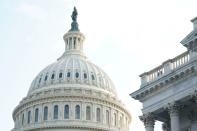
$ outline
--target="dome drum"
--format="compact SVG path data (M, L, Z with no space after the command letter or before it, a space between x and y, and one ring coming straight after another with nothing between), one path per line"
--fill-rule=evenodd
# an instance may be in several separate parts
M38 94L33 98L28 99L30 100L26 100L18 106L13 115L14 116L15 124L16 129L24 128L26 130L36 129L38 126L42 130L46 128L50 128L54 126L58 127L64 125L66 129L67 127L74 128L78 127L88 129L94 128L97 129L103 129L107 131L118 128L122 130L122 131L126 131L125 127L130 121L130 117L128 112L121 106L122 104L113 99L105 98L99 97L96 93L92 93L93 97L90 95L84 96L86 95L77 96L71 95L69 96L61 95L60 91L55 90L56 95L51 96L48 94L54 94L54 93L47 92L44 98L42 94ZM54 118L55 112L55 106L58 107L57 118ZM79 114L77 114L76 109L78 105L80 108ZM36 121L36 110L38 110L39 116ZM46 115L45 111L44 111L47 106L47 120L45 119ZM65 106L69 107L66 109L69 111L65 111ZM77 91L79 95L81 91ZM30 116L27 115L30 111ZM105 114L108 112L109 116ZM118 122L122 120L121 124ZM88 108L89 106L90 110L87 110ZM65 115L67 112L67 118ZM79 115L79 118L75 116ZM72 92L71 90L67 92ZM93 96L98 96L95 98ZM98 109L100 110L98 114ZM53 124L55 120L55 125ZM86 123L85 125L82 123Z

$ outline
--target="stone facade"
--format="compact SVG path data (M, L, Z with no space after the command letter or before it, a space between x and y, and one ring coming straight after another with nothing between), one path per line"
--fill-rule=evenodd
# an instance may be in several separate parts
M192 21L194 25L193 31L181 41L181 44L187 48L187 51L180 55L172 59L170 59L164 62L159 66L148 72L146 72L140 75L141 79L141 85L140 89L130 94L133 98L142 102L143 106L142 113L143 113L143 117L152 114L151 121L151 125L148 129L146 122L145 125L146 131L154 131L154 121L160 121L164 123L162 127L163 131L197 131L196 120L196 111L197 106L196 102L197 78L197 54L196 50L197 40L197 27L196 29L197 18L194 18Z
M115 130L119 129L123 131L129 130L128 129L130 118L127 111L122 107L120 105L117 101L104 94L101 98L101 96L94 94L97 92L93 92L90 94L86 94L84 89L81 93L72 89L72 95L63 89L57 93L53 90L51 92L52 96L47 94L42 93L38 95L31 98L27 98L27 99L22 101L19 106L15 109L14 113L15 125L15 129L13 129L17 131L24 130L46 129L55 128L62 128L65 130L66 128L70 129L71 128L83 128L87 130L93 130L97 129L102 130L106 130L106 131L111 129ZM81 109L80 114L80 119L75 119L75 109L76 105L79 105ZM59 110L58 117L55 121L53 117L54 115L54 106L58 105ZM69 105L69 118L64 118L64 113L65 105ZM44 107L48 107L48 119L44 121ZM37 122L35 122L35 110L39 108L39 117ZM86 108L88 105L90 108L90 119L87 120ZM98 107L101 111L100 116L100 121L97 121L97 115L96 110ZM29 111L31 111L31 116L29 124L28 122L28 115L27 117ZM107 118L106 112L109 111L109 118ZM115 119L114 114L117 114ZM24 119L22 117L24 113Z

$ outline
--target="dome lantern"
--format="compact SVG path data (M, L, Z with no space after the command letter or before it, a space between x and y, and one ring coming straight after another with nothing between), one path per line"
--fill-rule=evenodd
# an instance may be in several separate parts
M65 42L65 53L63 54L78 54L83 55L83 43L85 39L84 35L80 32L78 26L77 17L78 13L76 8L75 6L73 12L71 16L72 19L71 28L63 37L63 38Z

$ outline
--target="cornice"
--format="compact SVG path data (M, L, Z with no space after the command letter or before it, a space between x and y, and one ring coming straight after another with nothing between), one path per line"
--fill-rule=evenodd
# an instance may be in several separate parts
M196 60L190 63L189 68L188 65L185 65L181 67L169 74L165 76L164 76L157 80L149 84L148 84L145 86L136 91L131 94L130 94L134 99L138 100L143 101L143 99L145 99L150 95L155 93L163 88L164 88L171 84L181 80L196 72L195 66Z
M43 126L33 127L24 128L24 131L37 131L45 129L82 129L89 130L93 131L91 130L96 131L107 131L111 128L104 128L104 126L100 127L102 126L99 127L99 126L92 127L94 126L77 125L63 125L65 126L59 125L51 125L47 126Z

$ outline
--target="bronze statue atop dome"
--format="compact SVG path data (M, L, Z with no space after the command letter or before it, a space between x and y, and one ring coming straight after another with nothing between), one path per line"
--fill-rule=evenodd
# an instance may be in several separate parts
M78 27L77 18L78 13L76 8L75 6L71 16L72 19L71 28L69 31L79 31Z
M77 17L78 13L76 7L74 7L74 9L72 13L72 16L71 17L73 21L77 21Z

